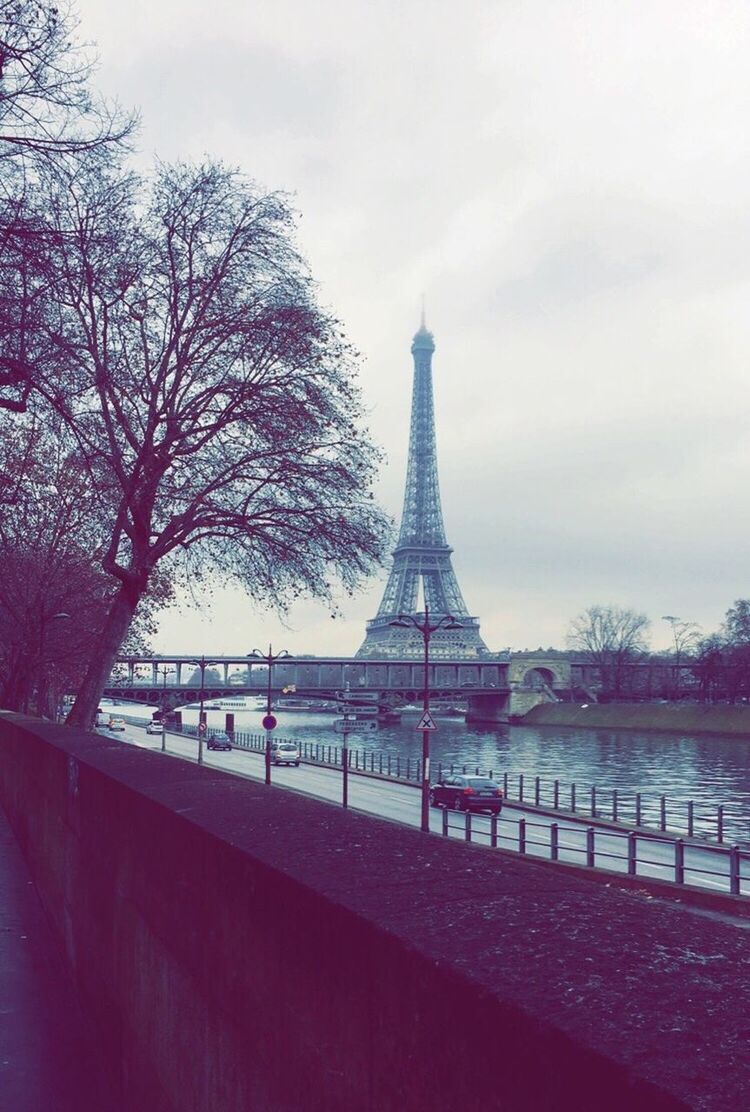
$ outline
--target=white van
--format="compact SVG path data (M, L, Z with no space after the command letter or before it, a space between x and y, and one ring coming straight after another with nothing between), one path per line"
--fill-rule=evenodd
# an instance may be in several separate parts
M275 740L272 744L272 749L271 756L273 764L278 765L282 764L299 766L301 757L299 746L296 742L288 740Z

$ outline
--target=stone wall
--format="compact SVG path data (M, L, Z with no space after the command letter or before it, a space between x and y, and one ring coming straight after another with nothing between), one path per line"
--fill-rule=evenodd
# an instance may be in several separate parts
M595 883L564 866L543 865L441 838L130 745L0 714L0 795L50 916L64 945L82 1000L95 1021L104 1060L124 1112L441 1112L469 1105L491 1110L623 1110L741 1107L750 1077L744 1039L750 1004L747 981L735 973L747 955L747 933L733 923L651 897L641 886Z

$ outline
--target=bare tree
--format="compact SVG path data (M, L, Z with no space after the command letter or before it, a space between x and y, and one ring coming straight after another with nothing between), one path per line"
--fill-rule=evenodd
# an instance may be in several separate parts
M135 127L135 118L92 94L90 84L93 62L90 53L75 42L76 22L70 6L38 0L0 0L0 408L23 413L35 384L40 337L38 316L43 299L40 295L48 279L47 263L50 232L43 207L44 190L40 188L40 179L86 160L108 158L113 150L121 150Z
M674 663L671 670L672 671L671 698L679 700L682 688L683 671L685 667L686 659L696 652L700 641L700 627L696 622L686 621L674 615L664 615L663 620L669 623L671 628L674 650Z
M43 0L0 0L0 160L17 157L79 155L120 142L129 135L134 125L134 117L122 113L119 107L96 97L90 86L94 62L91 52L76 42L77 22L71 5Z
M93 557L101 545L100 514L97 500L82 464L59 425L39 426L32 419L0 422L0 656L0 706L47 715L53 713L63 690L73 691L80 681L115 592L115 584ZM166 599L157 581L128 634L138 646L143 646L154 608Z
M598 668L604 693L616 699L621 698L627 666L648 649L647 636L650 624L647 616L628 608L596 605L589 607L572 621L567 637L569 647L582 653L590 663Z
M316 305L313 284L291 241L292 216L282 196L263 194L234 172L212 165L160 167L150 185L106 172L73 175L51 201L60 234L48 338L50 352L41 391L68 421L110 519L102 565L119 586L69 722L88 725L133 614L158 565L196 577L232 579L262 602L280 605L303 592L329 600L336 579L349 590L384 557L388 525L373 501L371 488L378 456L360 425L360 396L353 381L354 360L336 321Z

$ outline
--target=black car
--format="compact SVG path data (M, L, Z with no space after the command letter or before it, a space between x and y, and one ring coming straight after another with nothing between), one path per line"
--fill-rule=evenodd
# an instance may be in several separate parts
M231 741L227 733L223 731L214 731L208 735L207 742L207 748L210 750L231 751L232 746Z
M430 787L430 803L434 806L443 806L451 809L476 811L487 810L499 815L503 805L503 791L495 781L486 777L467 775L447 775Z

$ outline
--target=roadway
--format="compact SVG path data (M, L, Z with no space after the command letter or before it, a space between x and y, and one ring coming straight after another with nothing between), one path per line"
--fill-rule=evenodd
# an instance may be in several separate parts
M558 828L558 860L584 866L587 859L587 827L595 830L594 867L627 874L627 834L587 820L582 823L507 803L497 824L497 843L500 848L518 851L522 819L525 826L525 853L549 860L553 824ZM360 773L349 772L348 799L350 808L410 826L420 826L421 802L418 787ZM272 783L336 804L342 803L342 774L340 770L304 762L299 767L273 766ZM724 892L730 891L728 851L684 841L684 880L687 884ZM675 838L637 832L637 875L667 881L675 880ZM210 751L203 745L204 764L238 775L263 781L265 773L264 754L235 747L231 752ZM161 735L147 735L144 727L127 724L124 732L99 728L99 733L151 750L161 751ZM198 738L168 732L166 736L167 756L197 761ZM480 845L490 846L491 828L490 817L474 813L471 817L471 840ZM448 814L448 836L466 841L466 815L450 810ZM740 892L750 896L750 858L743 856L740 862ZM431 808L429 829L436 834L443 834L443 809Z

